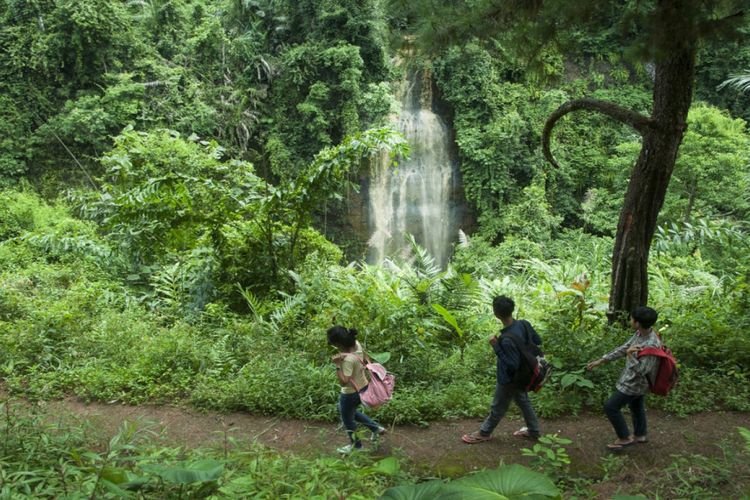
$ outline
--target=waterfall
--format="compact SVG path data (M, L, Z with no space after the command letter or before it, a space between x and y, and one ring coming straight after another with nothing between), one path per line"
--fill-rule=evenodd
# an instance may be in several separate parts
M427 71L410 71L402 85L400 94L401 110L397 118L398 128L408 141L411 153L408 160L399 159L396 166L391 165L387 153L373 162L369 190L369 217L371 232L369 261L378 263L387 257L398 257L408 259L411 249L405 235L412 234L418 243L426 249L441 267L446 266L450 253L451 241L456 232L451 201L455 170L449 147L450 136L448 127L440 117L432 111L432 83Z

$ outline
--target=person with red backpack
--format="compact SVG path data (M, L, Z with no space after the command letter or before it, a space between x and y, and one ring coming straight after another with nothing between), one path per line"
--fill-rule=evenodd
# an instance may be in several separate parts
M366 390L369 384L365 371L365 367L363 362L364 350L356 339L357 329L348 329L342 326L334 326L327 330L328 343L338 349L339 353L333 356L332 360L336 366L336 372L341 388L338 406L342 423L346 430L351 443L336 450L342 454L347 454L362 448L362 442L356 434L358 421L371 430L373 439L377 439L386 432L385 428L357 409L362 403L359 395Z
M493 299L493 312L503 326L499 336L493 336L488 340L497 357L497 379L495 393L489 413L479 430L462 436L462 441L470 445L490 440L492 433L507 411L511 401L515 402L521 410L526 426L513 433L517 437L536 439L540 436L539 424L527 392L525 381L522 385L517 379L524 363L519 347L532 346L536 351L543 341L528 321L514 319L512 315L515 305L512 299L504 296L498 296Z
M655 380L659 368L660 358L654 355L639 356L639 352L649 349L661 349L662 345L659 336L652 328L658 317L657 311L649 307L642 306L634 309L630 315L631 326L636 330L630 339L622 345L601 358L587 364L587 369L591 370L604 363L626 357L626 365L616 385L616 389L604 406L604 410L616 433L617 439L606 447L612 451L619 451L626 447L635 443L644 443L648 442L645 397L650 390L651 381ZM630 434L627 424L621 412L621 407L629 405L634 429L634 435Z

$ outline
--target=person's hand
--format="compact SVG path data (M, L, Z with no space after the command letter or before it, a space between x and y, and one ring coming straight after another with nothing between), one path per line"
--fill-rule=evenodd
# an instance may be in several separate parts
M633 354L637 354L639 351L643 349L643 347L641 346L632 346L627 349L627 356L632 356Z
M495 335L493 335L489 337L488 341L490 345L493 345L497 343L498 339Z
M589 371L593 370L596 367L604 363L606 361L602 358L591 362L586 365L586 369Z

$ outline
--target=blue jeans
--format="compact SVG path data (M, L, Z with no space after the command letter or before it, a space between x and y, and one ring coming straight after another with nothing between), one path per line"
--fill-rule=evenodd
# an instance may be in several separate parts
M360 440L355 433L357 429L357 422L360 422L372 431L376 433L380 425L361 412L356 410L361 403L359 392L348 394L341 393L338 406L342 422L349 436L350 440L356 448L360 448L362 444Z
M539 436L540 432L537 418L530 401L527 392L521 391L511 384L502 385L496 384L495 394L491 406L490 413L480 427L480 433L485 436L491 435L494 430L506 413L509 407L511 400L515 401L522 413L529 435L534 436Z
M604 406L604 411L611 423L619 439L625 440L630 437L628 426L621 412L621 408L627 404L630 408L635 436L646 436L647 432L647 425L645 407L645 395L634 396L624 394L616 389Z

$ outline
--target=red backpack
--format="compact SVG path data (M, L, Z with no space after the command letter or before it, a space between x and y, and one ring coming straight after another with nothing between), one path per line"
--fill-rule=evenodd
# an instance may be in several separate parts
M677 362L671 350L662 343L661 347L646 347L638 352L638 358L645 356L655 356L659 358L659 366L654 381L647 376L651 392L658 395L667 396L677 383L679 378L679 371L677 367ZM657 338L662 342L657 333Z
M519 320L523 326L525 338L523 341L513 333L507 332L501 335L512 341L519 353L521 358L521 363L513 378L513 384L525 392L533 391L538 392L549 379L552 373L553 367L549 361L547 361L542 351L531 339L526 326L529 323L525 320Z

